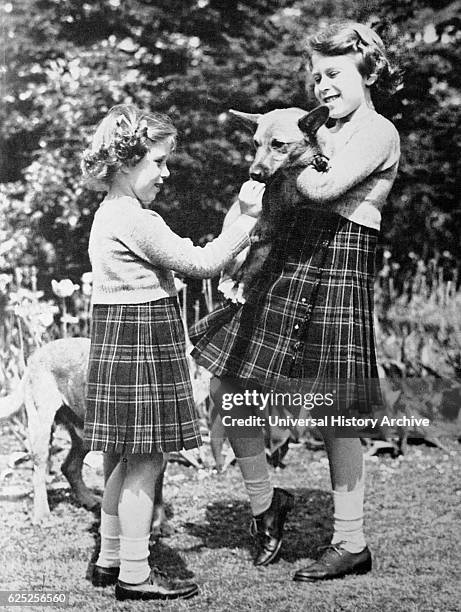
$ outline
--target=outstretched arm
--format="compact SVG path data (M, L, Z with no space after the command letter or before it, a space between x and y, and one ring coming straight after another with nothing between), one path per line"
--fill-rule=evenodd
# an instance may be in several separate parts
M126 247L142 259L157 267L173 270L186 276L201 278L211 277L218 273L237 253L250 244L249 233L257 220L247 215L242 215L226 230L216 238L204 246L195 246L190 239L181 237L174 233L163 220L157 215L140 210L133 214L127 222L124 231L119 237Z
M246 247L251 243L249 234L257 221L257 216L261 209L261 202L263 189L252 181L247 181L242 187L239 194L239 209L250 214L241 214L216 238L203 247L195 246L190 239L180 237L172 231L159 215L139 208L127 218L120 236L121 241L136 255L155 266L176 271L186 276L201 278L205 278L213 276L222 270L224 266Z

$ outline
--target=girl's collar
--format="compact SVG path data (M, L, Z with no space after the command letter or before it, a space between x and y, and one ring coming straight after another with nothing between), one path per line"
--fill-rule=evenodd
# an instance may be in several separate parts
M339 124L337 122L330 128L330 132L335 133L341 131L345 128L349 129L351 127L355 127L358 123L362 123L376 114L376 110L371 107L367 107L359 110L358 113L354 113L351 118L346 121Z
M110 195L108 194L101 203L101 206L107 203L108 204L114 202L118 203L122 202L132 206L135 206L139 208L143 208L142 204L137 198L127 195L119 194L121 195L114 194Z

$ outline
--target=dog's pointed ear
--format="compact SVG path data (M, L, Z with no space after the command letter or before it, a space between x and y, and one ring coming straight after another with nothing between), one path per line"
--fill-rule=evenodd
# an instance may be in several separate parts
M325 124L328 119L329 115L329 109L325 106L318 106L304 116L298 120L298 125L301 131L306 135L311 136L315 134L321 126Z
M234 117L245 127L254 131L257 124L262 115L260 114L247 113L230 109L228 113Z

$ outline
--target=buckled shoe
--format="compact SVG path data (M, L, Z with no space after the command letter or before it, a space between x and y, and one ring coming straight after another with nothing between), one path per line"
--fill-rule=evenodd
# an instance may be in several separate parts
M255 566L265 566L275 561L279 553L282 543L283 529L288 512L292 510L294 505L294 500L293 495L284 490L279 488L275 488L272 501L270 507L263 513L253 518L250 528L250 534L257 540L258 550L254 563Z

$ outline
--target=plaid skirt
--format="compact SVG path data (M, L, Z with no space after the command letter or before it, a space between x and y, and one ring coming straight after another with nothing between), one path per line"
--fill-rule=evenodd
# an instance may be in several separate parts
M375 268L375 254L378 232L356 224L336 214L304 208L294 220L285 236L277 238L256 283L251 289L244 305L224 303L191 328L190 335L195 347L192 354L198 363L219 377L228 376L238 379L256 381L266 389L335 392L342 393L340 404L344 413L353 409L365 414L382 404L378 378L373 321L373 299Z
M84 441L90 449L121 453L143 453L175 451L197 447L201 442L188 365L186 358L185 338L176 297L141 304L129 305L94 305L92 317L91 344L87 382L87 403L84 427Z

